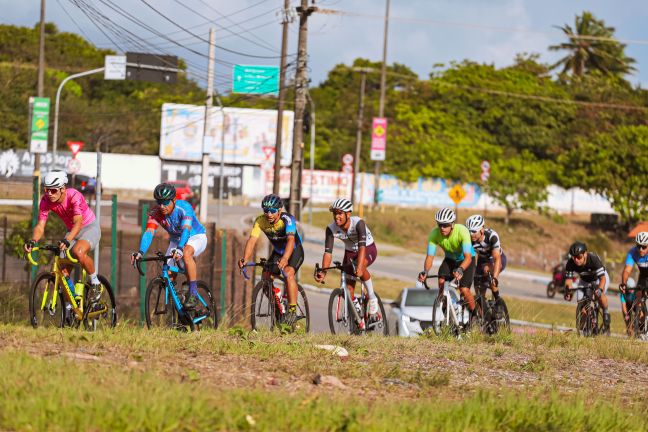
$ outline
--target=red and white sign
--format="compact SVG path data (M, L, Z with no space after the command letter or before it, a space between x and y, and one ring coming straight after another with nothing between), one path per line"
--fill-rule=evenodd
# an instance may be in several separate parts
M490 175L488 172L482 172L481 175L481 180L482 182L486 182L488 179Z
M80 152L84 145L84 142L78 141L68 141L67 144L73 156L73 158L75 158L79 152Z
M385 160L386 148L387 126L387 119L375 117L373 120L372 131L371 154L371 160L377 161L381 161Z
M480 166L481 166L482 172L480 177L482 181L482 182L486 182L488 179L490 175L490 165L489 161L485 160L483 160Z
M342 158L343 165L352 165L354 160L354 158L352 154L348 153L346 154L344 154Z
M343 173L353 173L353 166L351 165L343 165L342 170Z
M67 168L67 172L70 174L78 174L81 168L81 162L77 159L73 158L68 161Z

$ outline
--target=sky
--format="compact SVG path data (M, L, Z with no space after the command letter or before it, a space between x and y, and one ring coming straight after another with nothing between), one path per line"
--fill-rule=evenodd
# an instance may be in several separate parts
M422 78L427 78L436 65L467 59L500 67L510 65L517 53L538 53L542 62L553 63L563 55L548 50L549 46L566 40L557 26L573 24L575 16L587 10L616 30L617 39L627 42L626 54L635 59L637 72L627 77L633 84L648 87L648 31L645 25L648 17L648 1L634 0L391 0L387 62L407 65ZM209 27L216 27L216 86L222 94L230 91L233 64L278 65L281 41L281 12L283 0L47 0L46 13L47 21L56 23L60 30L82 34L99 47L113 49L120 53L127 51L149 52L177 55L187 60L191 77L204 86L206 82ZM325 10L311 15L308 34L309 74L312 84L320 83L337 63L349 64L358 57L381 61L386 0L318 0L314 5ZM0 0L0 23L32 26L39 20L40 0ZM295 59L299 21L295 15L289 31L289 62ZM116 12L119 8L132 21ZM292 10L300 2L291 0Z

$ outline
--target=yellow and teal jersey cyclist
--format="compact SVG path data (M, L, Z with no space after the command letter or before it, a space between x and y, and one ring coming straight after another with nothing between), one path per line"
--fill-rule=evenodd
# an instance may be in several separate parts
M296 318L296 312L298 289L295 274L303 263L304 255L301 238L298 232L294 216L282 210L283 203L280 197L274 194L264 196L261 207L264 213L255 219L254 225L245 246L244 255L238 262L239 268L243 267L253 255L256 243L262 232L266 235L273 248L269 261L275 263L278 270L283 272L286 281L289 305L288 312L285 318L286 323L292 325Z
M476 266L475 252L469 230L464 225L456 224L456 214L451 208L443 208L434 215L437 225L430 233L428 239L427 252L423 270L417 278L422 282L432 267L435 255L438 247L442 249L445 255L438 271L439 295L443 295L446 280L456 279L459 283L458 288L468 303L470 311L474 311L475 301L470 289L472 284Z

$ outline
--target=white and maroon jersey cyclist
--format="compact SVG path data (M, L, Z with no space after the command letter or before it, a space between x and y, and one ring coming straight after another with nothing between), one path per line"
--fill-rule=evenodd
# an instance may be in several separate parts
M357 252L359 247L363 246L367 247L375 243L372 235L364 220L357 216L351 216L349 228L346 231L333 222L327 226L325 237L325 252L332 253L333 251L334 240L338 239L342 240L346 251Z
M492 259L492 254L493 250L498 250L502 255L503 252L500 241L499 235L492 229L484 229L484 236L482 240L473 241L473 246L478 256L479 261L485 260L486 261Z

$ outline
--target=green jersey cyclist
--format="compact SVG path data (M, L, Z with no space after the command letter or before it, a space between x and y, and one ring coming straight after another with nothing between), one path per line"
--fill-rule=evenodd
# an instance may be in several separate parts
M439 295L443 295L445 280L456 279L459 283L458 289L468 303L469 310L474 314L475 306L475 300L470 290L472 284L476 266L475 253L469 230L464 225L455 224L456 214L451 208L443 208L436 213L435 218L438 226L429 233L427 251L423 271L419 273L418 280L423 282L433 264L435 254L438 246L444 250L445 256L438 270Z

